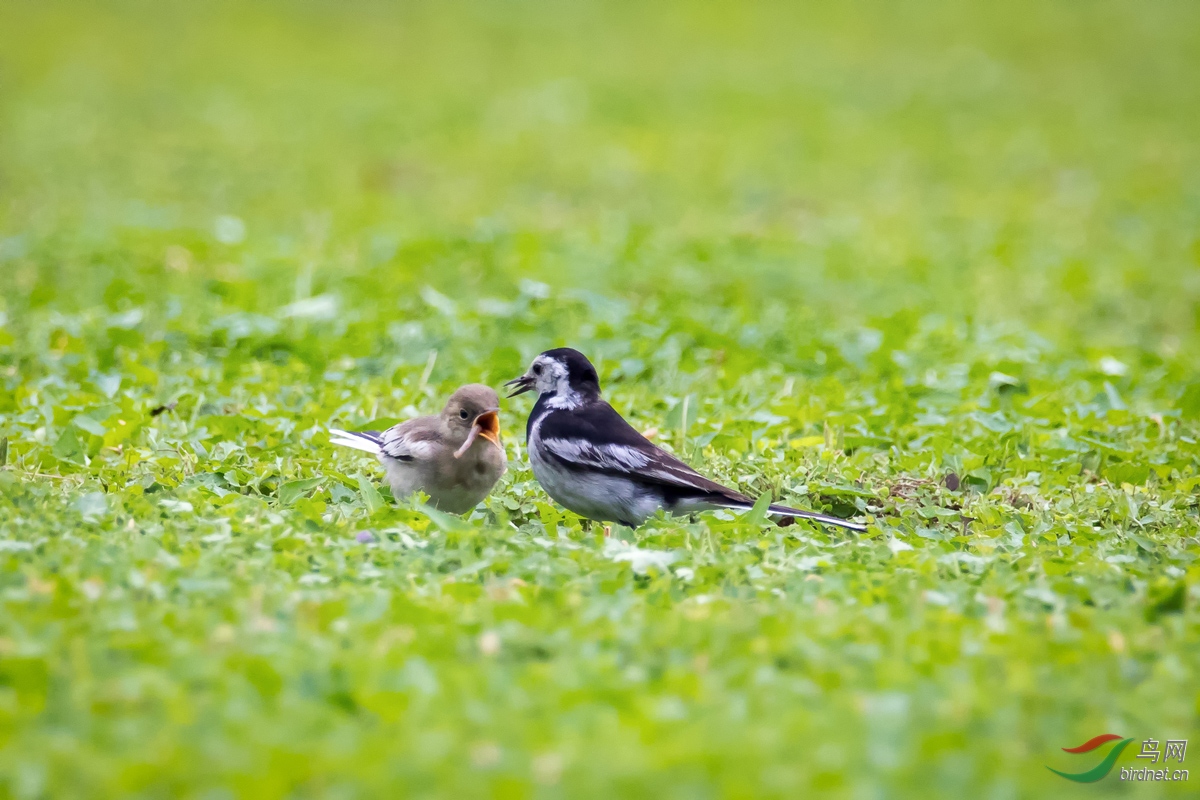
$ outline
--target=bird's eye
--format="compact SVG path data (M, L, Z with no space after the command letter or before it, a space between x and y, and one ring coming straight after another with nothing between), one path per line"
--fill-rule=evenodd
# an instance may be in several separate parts
M464 420L468 419L469 415L467 410L463 409L459 412L460 418Z
M542 371L542 366L539 364L537 364L532 367L532 371L534 375L541 375Z

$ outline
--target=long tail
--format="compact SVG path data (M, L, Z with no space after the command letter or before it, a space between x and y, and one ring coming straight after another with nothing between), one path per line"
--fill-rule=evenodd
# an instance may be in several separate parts
M827 525L838 527L857 532L863 532L867 531L867 525L850 521L840 518L813 512L796 509L785 506L772 504L768 508L768 513L805 519Z
M337 429L329 429L331 444L348 447L377 455L381 454L381 442L380 433L376 431L350 432Z
M859 523L828 515L793 508L777 504L771 504L767 510L770 515L785 516L804 519L857 532L865 532L867 528L866 524ZM721 497L716 505L742 510L750 510L755 503L748 498L742 499L741 495Z

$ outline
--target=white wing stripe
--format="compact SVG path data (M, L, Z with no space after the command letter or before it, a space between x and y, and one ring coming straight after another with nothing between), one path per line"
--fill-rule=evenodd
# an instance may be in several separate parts
M699 489L704 487L696 481L697 475L689 470L687 471L660 467L647 471L646 475L679 485L694 487Z
M569 462L606 469L612 469L628 472L635 472L647 466L650 460L644 453L635 448L623 445L599 445L576 439L566 439L549 438L541 440L541 444L556 456Z
M624 472L634 476L640 475L646 478L663 481L674 485L706 490L705 479L683 464L675 464L652 456L644 451L627 445L599 445L576 439L547 438L540 440L540 444L560 459L580 466Z

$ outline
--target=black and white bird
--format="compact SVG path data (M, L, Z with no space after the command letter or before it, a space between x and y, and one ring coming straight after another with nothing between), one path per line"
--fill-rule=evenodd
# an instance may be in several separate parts
M330 443L353 448L376 455L383 464L394 496L401 501L421 489L429 496L431 504L440 510L457 514L467 513L485 498L506 470L507 458L499 437L499 399L494 389L480 384L469 384L458 389L449 399L440 415L414 418L383 431L350 432L336 429L330 429Z
M601 398L597 371L584 355L568 347L544 352L534 359L526 374L505 384L515 388L510 397L534 390L540 394L527 422L527 448L534 475L553 500L585 518L636 527L661 509L676 515L721 508L750 509L755 503L751 498L706 478L677 458L651 443ZM769 505L769 514L806 519L859 532L867 530L865 525L830 516L779 505Z

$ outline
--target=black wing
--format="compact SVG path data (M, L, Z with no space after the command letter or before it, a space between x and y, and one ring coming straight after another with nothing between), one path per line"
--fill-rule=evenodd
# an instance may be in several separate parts
M702 476L684 462L656 446L625 421L608 403L601 400L572 410L551 410L545 414L538 428L539 440L545 451L565 466L620 475L644 483L656 484L673 490L671 494L694 496L708 496L727 501L748 502L749 498Z
M540 444L548 454L566 467L618 475L646 484L656 485L662 492L669 508L682 500L701 500L736 508L751 508L754 503L751 498L704 477L679 459L654 445L623 419L608 403L601 400L573 410L551 410L545 413L538 428ZM771 513L803 518L860 532L866 530L865 525L818 513L772 504L767 510Z

